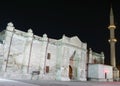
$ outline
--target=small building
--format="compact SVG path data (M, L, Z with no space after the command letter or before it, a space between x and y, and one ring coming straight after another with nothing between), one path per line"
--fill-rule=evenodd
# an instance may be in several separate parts
M103 52L99 53L93 52L91 48L90 48L88 52L88 59L87 63L88 61L87 66L87 79L90 81L113 81L113 69L112 71L113 67L112 66L106 65L104 63L104 59L105 57Z
M89 64L88 67L88 80L93 81L113 81L113 67L108 65L98 64Z

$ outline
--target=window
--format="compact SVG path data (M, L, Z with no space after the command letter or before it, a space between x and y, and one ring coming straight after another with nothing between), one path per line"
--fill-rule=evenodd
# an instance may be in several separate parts
M49 73L49 66L46 66L46 73Z
M49 52L47 55L47 59L50 59L51 54Z

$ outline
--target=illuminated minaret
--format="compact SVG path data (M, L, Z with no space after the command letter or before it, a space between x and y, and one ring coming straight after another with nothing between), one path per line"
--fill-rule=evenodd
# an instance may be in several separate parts
M112 6L111 5L110 16L110 24L108 28L110 31L110 37L109 41L110 45L110 63L112 67L113 65L113 79L114 81L119 80L119 71L116 66L116 57L115 53L116 55L115 48L115 44L117 41L115 37L115 32L114 32L116 28L115 24L114 23L114 18Z
M119 71L116 66L116 58L115 53L116 55L115 48L115 44L117 41L115 37L115 31L116 27L114 23L114 18L112 6L111 5L110 16L110 24L108 28L110 31L110 37L109 41L110 45L110 63L112 67L113 65L113 79L114 81L119 80Z
M110 24L108 28L110 31L110 37L109 41L110 45L110 62L111 66L116 67L116 61L115 48L115 44L117 41L115 37L115 33L114 35L115 32L114 32L116 28L115 24L114 23L114 18L112 6L111 5L110 16Z

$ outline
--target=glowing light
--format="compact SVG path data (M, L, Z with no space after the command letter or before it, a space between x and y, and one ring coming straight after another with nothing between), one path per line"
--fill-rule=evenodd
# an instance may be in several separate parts
M104 73L109 73L109 70L105 69L104 68Z

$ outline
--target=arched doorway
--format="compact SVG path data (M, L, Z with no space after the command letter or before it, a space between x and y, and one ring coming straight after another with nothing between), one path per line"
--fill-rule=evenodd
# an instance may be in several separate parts
M73 77L73 71L71 66L69 64L69 78L72 79Z
M74 69L74 65L73 67L74 63L74 59L76 52L77 51L74 51L70 58L69 67L69 79L74 79L74 71L75 73Z

